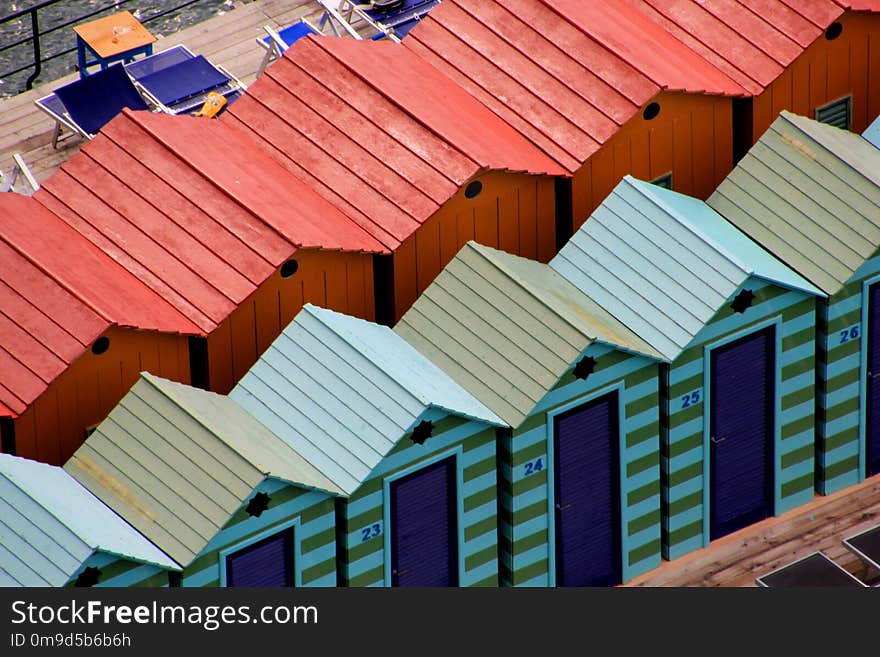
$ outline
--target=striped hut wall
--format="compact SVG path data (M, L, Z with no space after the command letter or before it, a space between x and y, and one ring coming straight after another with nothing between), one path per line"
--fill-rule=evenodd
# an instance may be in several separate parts
M816 490L823 494L829 494L861 481L865 475L861 396L866 387L862 366L868 342L861 340L867 331L867 312L868 300L864 293L864 286L876 281L880 275L880 256L875 255L861 266L847 284L829 298L827 305L820 302L820 321L817 328L817 349L819 394L817 434Z
M752 276L729 299L734 299L741 289L749 289L756 295L752 305L742 314L735 313L728 303L702 328L691 344L671 365L669 376L669 398L663 401L668 410L669 426L663 447L663 557L671 560L708 544L708 511L704 506L705 479L708 475L703 455L709 451L705 444L704 428L708 425L708 407L704 402L705 349L718 342L762 328L769 322L777 321L777 344L781 344L777 360L777 396L775 454L775 511L776 515L812 499L814 482L815 420L816 379L815 368L816 301L813 296L774 285Z
M221 563L226 554L293 525L294 530L296 586L336 586L336 556L334 498L324 492L304 489L273 478L268 478L256 487L253 494L263 492L270 496L269 508L258 517L252 517L246 512L247 500L195 559L183 571L182 585L188 587L221 587Z
M96 587L162 587L168 585L168 570L151 564L145 564L118 557L118 556L99 551L86 560L78 571L74 574L65 587L74 587L78 576L88 567L99 568L100 574Z
M498 586L498 522L496 450L496 429L481 422L469 420L437 409L429 409L416 421L428 420L434 423L434 434L421 445L412 442L410 432L404 436L349 499L346 505L347 532L342 539L343 547L340 551L344 585L354 587L390 586L390 574L385 567L389 559L387 540L388 520L386 516L386 482L451 454L456 454L458 475L458 525L459 587Z
M555 515L550 508L552 453L550 426L554 412L613 390L618 391L621 411L621 507L623 580L627 580L660 565L660 484L658 364L644 357L629 354L601 344L592 344L582 354L596 359L596 369L584 380L576 379L570 369L521 425L514 430L511 438L502 441L502 451L509 456L501 470L502 478L502 581L506 586L554 586L553 565L555 550L551 542L551 524Z

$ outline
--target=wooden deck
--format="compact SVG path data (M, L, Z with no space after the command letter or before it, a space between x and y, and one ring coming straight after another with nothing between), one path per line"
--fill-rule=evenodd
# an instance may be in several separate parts
M771 518L712 542L710 546L669 562L629 582L626 586L680 586L685 587L708 586L742 587L757 586L755 578L818 550L861 579L876 578L877 573L866 573L861 561L842 545L842 540L880 523L880 474L860 484L824 497L816 496L813 501L775 518Z
M261 26L285 27L305 16L317 23L322 8L312 0L255 0L247 3L236 2L234 8L223 15L167 36L156 34L158 40L154 46L156 52L178 44L184 44L197 54L202 54L212 61L225 67L246 85L253 83L264 52L255 42L255 38L266 35ZM36 107L33 101L54 89L76 78L78 74L74 73L16 96L0 100L0 171L8 173L12 168L12 153L20 153L38 182L42 182L82 145L81 139L69 139L56 150L50 145L54 122Z

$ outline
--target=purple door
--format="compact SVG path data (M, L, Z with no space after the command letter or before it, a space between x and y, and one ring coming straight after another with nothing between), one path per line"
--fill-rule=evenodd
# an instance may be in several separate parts
M612 586L622 582L620 512L618 399L616 393L611 393L554 417L555 538L556 582L557 586Z
M880 379L880 317L880 283L875 283L869 287L869 301L867 371L866 446L866 476L871 476L880 472Z
M390 488L392 586L458 586L456 495L456 457L450 457L392 482Z
M293 529L287 529L248 546L226 557L226 581L228 587L295 587L294 554L294 542Z
M712 350L710 368L710 536L713 540L770 516L773 512L773 467L775 344L775 328L769 327Z

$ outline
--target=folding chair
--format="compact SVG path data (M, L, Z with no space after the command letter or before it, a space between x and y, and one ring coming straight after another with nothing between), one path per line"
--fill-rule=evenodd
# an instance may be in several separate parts
M210 93L222 95L229 104L243 93L245 86L230 73L221 67L210 62L201 54L158 69L137 79L135 83L149 101L163 112L174 114L193 112L201 107Z
M362 40L361 36L351 23L351 3L346 0L315 0L323 9L318 25L321 32L327 24L334 36L343 36L344 33L358 40ZM344 6L349 16L344 16L341 10Z
M176 45L167 49L146 57L125 64L125 69L129 76L136 82L146 76L174 65L189 59L195 58L195 54L190 51L185 45Z
M866 587L865 583L860 580L819 551L815 552L764 575L756 578L756 582L763 587L772 588L814 587Z
M76 134L90 140L108 122L126 107L135 110L148 110L149 107L127 74L123 66L115 63L107 68L58 88L53 93L34 101L37 107L53 118L56 123L53 136L53 147L57 148L58 142ZM71 133L62 137L62 132L66 129Z
M39 189L39 185L35 178L32 174L24 160L18 152L12 155L13 161L13 167L11 172L7 176L0 170L0 192L15 192L29 196ZM17 188L16 185L19 181L20 177L23 184Z
M320 30L304 18L298 22L278 31L267 25L262 28L266 31L267 36L255 39L257 43L266 51L257 72L258 77L263 72L268 64L277 59L296 41L310 34L321 34Z
M335 5L337 20L346 23L353 31L362 24L369 26L375 33L370 39L388 38L393 41L398 42L432 9L439 4L441 0L374 0L364 3L360 3L349 0L342 0ZM329 0L318 0L323 6L327 6Z

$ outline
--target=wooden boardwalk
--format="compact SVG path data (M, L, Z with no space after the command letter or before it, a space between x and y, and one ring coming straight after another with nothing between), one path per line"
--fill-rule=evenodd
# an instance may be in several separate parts
M197 54L202 54L212 61L225 67L246 85L253 83L264 51L255 43L255 39L265 35L262 26L284 27L305 16L317 23L321 9L314 0L255 0L247 3L238 2L225 14L167 36L156 34L158 38L153 50L158 51L183 43ZM13 165L12 154L19 152L38 181L42 182L81 147L82 139L70 139L62 143L57 150L52 147L51 140L54 122L34 105L34 100L75 79L78 74L74 73L13 97L0 100L0 171L9 172Z
M775 518L771 518L712 542L710 546L669 562L629 582L627 586L680 586L685 587L708 586L742 587L757 586L755 578L820 549L830 558L859 578L876 577L876 573L867 574L859 560L842 545L842 540L880 523L880 475L876 475L857 485L824 497L816 496L813 501Z

